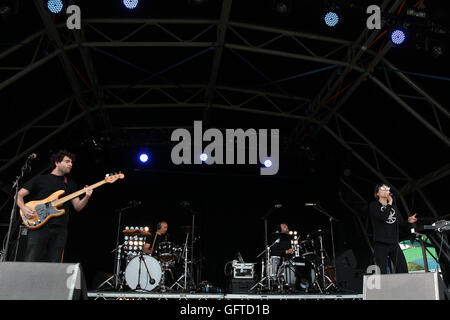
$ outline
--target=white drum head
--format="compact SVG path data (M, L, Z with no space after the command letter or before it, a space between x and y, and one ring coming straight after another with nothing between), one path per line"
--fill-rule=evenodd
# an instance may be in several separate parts
M128 286L132 289L136 289L139 281L140 289L150 291L157 287L161 279L162 272L161 267L158 261L154 258L148 255L144 255L141 260L139 256L132 259L127 265L125 271L125 279ZM155 280L153 284L150 281L150 277ZM139 264L140 266L140 279L139 276Z

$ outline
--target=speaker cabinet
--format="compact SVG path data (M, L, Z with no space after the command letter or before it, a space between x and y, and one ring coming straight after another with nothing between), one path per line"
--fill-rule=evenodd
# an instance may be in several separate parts
M2 262L0 265L0 300L87 300L87 292L85 280L82 269L80 264L62 263L18 262Z
M443 281L437 272L430 272L426 273L413 273L381 275L380 274L368 275L364 275L363 288L363 299L366 300L449 300L449 296L448 291Z

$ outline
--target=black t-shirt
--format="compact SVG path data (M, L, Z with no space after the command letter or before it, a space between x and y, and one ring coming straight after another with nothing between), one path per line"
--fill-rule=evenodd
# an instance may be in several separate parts
M285 256L286 254L285 252L291 248L292 248L291 239L289 235L283 233L279 233L278 236L273 240L280 239L280 241L272 246L271 248L270 255L273 256Z
M42 200L59 190L64 190L65 194L61 197L68 195L74 192L78 191L76 183L70 178L63 176L59 176L52 174L43 174L35 177L23 185L23 188L29 191L30 193L26 198L26 202L36 200ZM71 202L67 200L59 209L65 209L65 214L49 219L46 224L50 226L58 226L67 228L69 219L69 212L72 207Z
M369 205L369 212L371 219L373 230L373 237L374 241L383 243L388 244L394 244L398 243L399 239L399 234L400 228L405 228L408 224L403 218L399 211L395 205L396 204L383 206L377 199L376 201L372 201Z
M154 244L153 248L154 248L153 256L155 256L159 254L159 246L161 242L167 242L169 241L169 237L168 233L167 233L163 235L157 235L155 232L155 236L151 237L150 247L151 246L152 246L154 240ZM155 238L156 236L156 240Z

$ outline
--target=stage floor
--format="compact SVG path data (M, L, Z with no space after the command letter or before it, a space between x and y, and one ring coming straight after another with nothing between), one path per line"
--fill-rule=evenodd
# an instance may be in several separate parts
M88 292L88 299L119 300L138 299L143 300L150 299L167 300L171 299L182 300L264 300L342 300L363 300L363 294L283 294L235 294L213 293L149 293L127 292Z

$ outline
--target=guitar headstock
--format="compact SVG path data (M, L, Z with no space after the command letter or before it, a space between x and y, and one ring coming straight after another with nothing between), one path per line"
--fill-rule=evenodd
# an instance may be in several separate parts
M125 175L123 173L119 172L120 173L108 174L105 177L105 182L108 183L113 183L120 179L124 179Z

